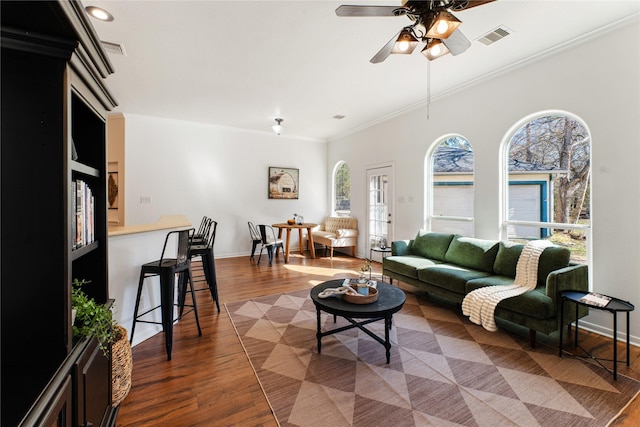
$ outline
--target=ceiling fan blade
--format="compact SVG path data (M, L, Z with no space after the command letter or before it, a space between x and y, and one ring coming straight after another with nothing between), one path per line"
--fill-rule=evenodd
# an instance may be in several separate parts
M341 5L335 11L336 15L342 17L368 17L381 16L385 17L388 16L396 16L394 11L402 8L399 6L368 6L346 5Z
M370 62L375 64L383 61L390 55L397 40L402 30L401 30L392 38L390 40L375 56L371 58Z
M460 11L479 6L492 2L497 1L495 0L464 0L462 1L454 1L454 5L451 6L451 10L456 11Z
M447 38L442 40L443 44L448 48L452 55L457 55L462 53L468 49L471 45L471 43L462 32L458 28Z

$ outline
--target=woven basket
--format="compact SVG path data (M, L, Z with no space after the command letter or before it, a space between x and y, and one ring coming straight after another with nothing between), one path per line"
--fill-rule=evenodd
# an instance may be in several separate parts
M360 295L356 296L347 294L343 294L342 297L343 301L354 304L369 304L377 301L378 297L378 293L377 288L369 287L369 295L365 296ZM357 291L357 285L351 285L351 289L352 288Z
M125 398L128 394L131 388L132 358L132 352L130 344L128 340L128 334L126 329L121 326L115 326L119 331L119 339L112 344L112 406L117 407Z

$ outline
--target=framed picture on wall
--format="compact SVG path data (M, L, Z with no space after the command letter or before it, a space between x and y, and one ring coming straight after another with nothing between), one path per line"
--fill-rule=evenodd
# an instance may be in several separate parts
M118 208L118 171L112 171L108 173L108 209L112 209L117 210Z
M299 199L299 169L278 167L269 167L268 182L268 199Z

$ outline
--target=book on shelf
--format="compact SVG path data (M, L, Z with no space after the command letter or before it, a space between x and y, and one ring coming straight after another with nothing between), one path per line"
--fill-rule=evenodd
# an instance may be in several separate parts
M600 307L605 307L611 301L611 297L604 295L592 292L587 294L578 300L589 305Z
M78 159L78 155L75 143L73 139L72 140L71 142L72 146L72 152L71 159L75 161L79 160Z
M95 240L94 232L95 212L95 198L89 185L82 180L75 180L74 191L74 205L75 219L73 228L75 239L73 248L76 249L91 243Z

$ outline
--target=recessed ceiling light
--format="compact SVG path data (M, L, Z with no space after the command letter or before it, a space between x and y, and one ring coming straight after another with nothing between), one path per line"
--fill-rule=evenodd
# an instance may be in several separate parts
M109 22L113 21L114 19L113 15L104 9L98 7L92 6L87 6L85 9L88 14L93 17L97 19L102 21Z

